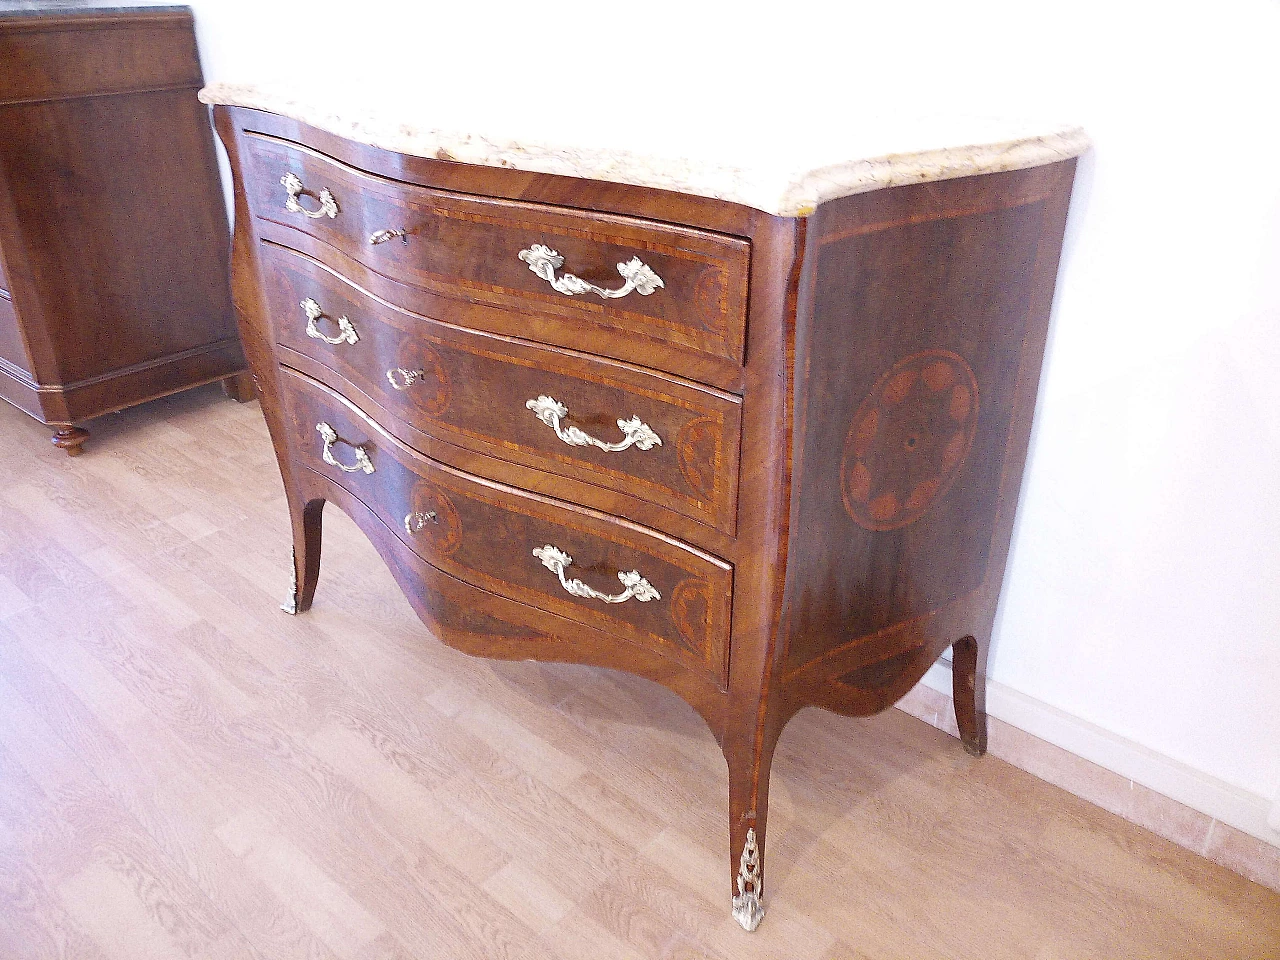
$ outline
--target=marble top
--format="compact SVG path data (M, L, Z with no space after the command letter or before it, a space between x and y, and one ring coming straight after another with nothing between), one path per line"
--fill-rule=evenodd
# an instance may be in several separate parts
M1035 167L1078 156L1090 146L1085 132L1077 126L947 115L910 117L891 113L855 116L838 128L787 130L782 136L765 121L740 123L706 132L688 126L677 129L657 118L632 122L624 132L600 124L588 129L570 129L550 115L541 118L545 131L535 140L519 134L531 124L475 104L468 115L468 133L440 128L440 115L431 102L378 97L376 110L353 94L330 91L322 98L304 95L282 84L246 85L212 84L200 92L202 102L252 108L287 116L348 139L404 154L664 189L742 204L779 216L808 216L823 202L885 187Z
M117 14L141 12L153 13L190 12L190 7L179 4L175 5L167 0L132 0L122 3L104 2L100 0L0 0L0 17L41 16L75 14L89 15L94 14Z

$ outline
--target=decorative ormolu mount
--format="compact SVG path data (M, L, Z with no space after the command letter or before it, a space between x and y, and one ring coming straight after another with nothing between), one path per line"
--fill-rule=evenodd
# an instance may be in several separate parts
M746 931L751 932L757 928L765 915L765 907L763 901L762 883L759 865L759 852L753 827L747 833L740 861L740 867L736 882L738 894L732 898L732 916Z
M590 283L572 274L565 274L557 279L554 271L563 265L564 259L558 252L542 244L534 244L528 248L520 251L518 257L529 265L530 270L547 282L558 292L570 296L586 293L594 293L602 298L611 299L622 298L634 291L642 296L647 296L665 285L660 277L637 257L627 262L617 264L617 270L626 282L620 288L606 289Z
M286 190L285 210L292 213L300 213L311 219L319 219L324 217L335 218L340 209L328 188L322 188L317 196L320 208L314 211L308 210L301 205L299 197L304 194L311 195L297 175L290 171L281 178L280 183Z
M617 452L627 449L633 445L640 450L645 451L663 443L659 436L636 416L628 420L620 419L616 421L624 436L621 442L609 443L590 436L576 426L562 427L559 421L568 415L568 409L550 396L542 395L526 402L526 408L532 411L537 418L552 428L564 443L575 446L594 446L607 452Z
M291 561L290 565L291 575L291 586L289 595L285 602L281 604L281 609L286 613L290 615L296 615L298 612L298 581L296 559L296 549L291 549Z
M661 599L660 593L636 570L619 572L618 577L625 588L622 593L611 595L598 591L577 579L567 580L563 571L573 563L572 557L552 545L548 544L531 552L546 568L557 574L563 589L575 596L600 600L607 603L621 603L633 598L640 602Z
M319 330L316 322L324 316L323 310L315 299L307 298L299 304L307 317L306 333L308 337L322 341L331 345L338 345L344 343L353 345L358 342L359 337L354 327L346 316L339 317L334 321L338 327L339 333L337 337L328 337Z

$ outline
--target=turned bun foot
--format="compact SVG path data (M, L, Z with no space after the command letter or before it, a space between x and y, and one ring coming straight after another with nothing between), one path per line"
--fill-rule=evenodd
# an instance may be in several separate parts
M82 446L89 436L89 431L73 426L61 428L55 433L51 440L54 446L65 450L68 456L78 456L82 451Z

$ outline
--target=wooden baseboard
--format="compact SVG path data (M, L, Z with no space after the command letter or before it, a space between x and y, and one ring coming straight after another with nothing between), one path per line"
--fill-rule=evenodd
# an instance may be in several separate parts
M988 682L989 753L1102 808L1271 889L1280 891L1280 834L1268 824L1273 804L1266 798L1235 787L1000 684ZM899 704L898 708L958 738L951 696L951 664L941 660Z

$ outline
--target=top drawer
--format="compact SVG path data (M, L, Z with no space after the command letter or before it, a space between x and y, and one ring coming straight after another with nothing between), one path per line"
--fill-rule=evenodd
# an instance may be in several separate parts
M380 273L451 298L611 328L711 356L742 363L750 243L743 240L698 230L625 217L548 206L459 195L368 175L303 147L260 135L249 135L252 172L245 187L255 216L297 228L335 247Z

